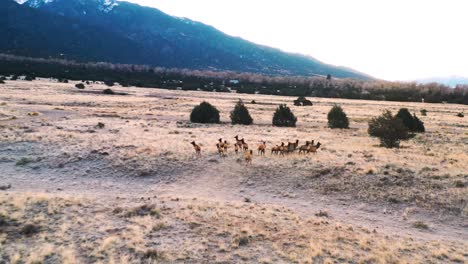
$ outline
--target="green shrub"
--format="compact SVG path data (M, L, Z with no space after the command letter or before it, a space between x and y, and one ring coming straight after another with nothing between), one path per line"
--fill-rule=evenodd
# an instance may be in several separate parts
M24 166L28 164L33 162L33 160L25 157L22 158L16 162L16 166Z
M328 126L333 129L336 128L346 129L349 128L349 121L346 114L340 106L336 105L331 108L328 114Z
M298 99L294 100L294 105L297 106L311 106L314 104L309 100L307 99L303 96L299 96Z
M105 124L101 122L98 122L96 126L96 128L101 129L103 129L105 126Z
M5 81L2 79L0 79L0 84L5 84Z
M107 80L103 82L105 83L104 84L110 87L114 86L114 81L111 81Z
M283 127L295 127L296 125L297 119L290 109L290 108L285 105L286 104L281 104L276 110L273 116L273 120L272 122L274 126Z
M427 116L428 111L425 109L423 109L420 111L422 116Z
M162 258L163 254L157 250L155 249L147 249L145 253L144 251L143 257L144 259L148 259L157 260Z
M218 123L220 122L220 118L219 111L213 106L207 102L202 102L201 104L195 107L194 108L191 113L190 118L191 122L198 123Z
M405 125L410 131L413 125L413 118L408 109L406 108L401 108L398 112L396 116L397 118L401 119L404 125Z
M421 133L425 132L425 129L424 122L422 122L414 113L413 118L413 128L412 132L417 132Z
M25 78L26 81L31 81L35 80L35 77L34 76L26 75Z
M425 223L422 221L415 221L417 222L413 222L412 225L414 228L421 229L425 229L425 230L429 229L429 226Z
M85 85L83 83L79 83L74 86L78 89L85 89Z
M11 220L9 217L1 213L0 214L0 227L8 225Z
M109 95L113 95L116 93L111 89L106 89L102 91L104 92L102 93Z
M241 100L239 100L235 106L234 110L230 113L231 122L232 124L251 125L253 122L253 120L249 113L248 109L245 106Z
M368 135L379 138L382 146L389 148L399 147L401 140L406 140L410 138L409 131L401 119L394 116L392 114L390 111L386 111L380 116L373 119L369 121Z
M465 186L464 182L460 180L456 180L458 181L455 181L455 187L458 188L464 188Z
M17 75L13 75L10 79L10 80L14 80L13 81L18 79Z
M27 236L30 236L40 232L41 231L41 227L35 224L26 224L21 228L20 233Z
M242 236L237 239L238 246L244 246L248 245L248 244L250 240L248 236Z
M408 129L411 132L425 132L425 129L424 124L415 114L413 115L412 116L407 108L401 108L397 114L395 118L399 118Z
M461 112L459 113L455 116L462 118L464 117L464 114Z

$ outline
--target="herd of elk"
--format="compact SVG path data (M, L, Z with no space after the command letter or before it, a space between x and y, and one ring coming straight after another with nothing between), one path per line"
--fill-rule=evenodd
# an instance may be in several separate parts
M310 141L306 141L304 145L299 146L299 139L294 142L288 142L287 146L283 141L280 145L273 146L271 149L271 155L279 155L283 156L294 153L298 151L299 154L317 153L317 151L320 147L321 143L314 144L315 142L314 140ZM245 141L243 137L241 140L237 134L234 138L236 141L234 145L234 150L236 154L241 150L245 153L245 160L247 164L252 164L253 150L249 150L249 145ZM220 156L225 158L227 155L228 149L230 146L227 140L223 140L222 138L219 138L217 144L216 142L216 147ZM257 148L259 156L264 156L266 152L266 141L261 141ZM193 140L191 143L195 150L197 156L201 156L201 146L196 144Z

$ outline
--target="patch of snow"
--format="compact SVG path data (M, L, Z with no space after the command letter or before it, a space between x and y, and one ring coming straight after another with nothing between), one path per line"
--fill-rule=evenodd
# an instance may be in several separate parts
M18 3L21 4L25 4L33 8L37 8L49 3L56 1L54 0L14 0Z
M185 24L194 25L197 23L192 20L184 17L174 17L177 19L185 23Z
M118 6L120 4L115 0L100 0L98 1L99 5L98 8L100 11L108 13L108 12L112 11L114 7ZM46 4L48 4L53 2L56 0L14 0L18 3L21 4L25 4L33 8L38 8Z
M113 10L113 8L119 5L116 0L103 0L100 6L99 5L99 10L107 13Z

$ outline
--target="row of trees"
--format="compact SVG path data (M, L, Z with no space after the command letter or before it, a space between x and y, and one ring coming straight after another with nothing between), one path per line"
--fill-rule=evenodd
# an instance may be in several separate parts
M397 101L408 101L421 102L424 98L424 102L438 103L442 102L468 104L468 85L460 85L454 88L435 83L425 84L402 82L390 82L378 80L371 80L367 81L350 79L336 79L331 76L325 77L271 76L249 73L226 72L155 68L142 65L137 65L102 63L79 63L71 61L54 59L49 60L0 54L0 75L24 75L36 77L52 77L60 79L66 79L100 81L111 83L117 82L124 86L151 87L157 88L227 92L235 91L239 93L253 93L295 96L309 96L335 98L362 99ZM302 102L298 101L297 104L306 104L310 102Z
M220 117L219 110L208 102L202 102L201 104L194 107L191 113L190 118L191 122L198 123L220 123ZM272 123L274 126L283 127L296 127L297 118L293 113L290 108L283 104L276 109L276 110L273 116ZM231 123L235 125L249 125L253 124L253 119L250 114L249 111L243 102L240 99L236 104L233 110L230 114Z
M401 141L410 139L417 133L425 132L424 124L414 113L412 116L407 108L401 108L395 117L390 111L386 111L380 116L376 117L369 121L368 134L372 137L378 137L382 146L389 148L399 147ZM191 113L190 120L196 123L220 123L220 118L219 111L212 105L207 102L203 102L194 108ZM297 119L289 107L283 104L278 106L273 116L272 122L273 126L284 127L295 127ZM333 129L339 128L344 129L349 128L349 120L346 114L340 106L334 105L328 114L328 126ZM253 123L253 118L251 117L247 108L240 99L230 114L231 124L250 125Z

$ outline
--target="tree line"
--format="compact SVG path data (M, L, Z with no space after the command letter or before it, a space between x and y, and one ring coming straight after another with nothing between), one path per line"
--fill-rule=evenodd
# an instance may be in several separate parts
M368 134L372 137L380 138L381 146L388 148L399 148L401 141L408 140L415 136L418 133L424 133L425 129L424 122L419 119L414 113L412 116L407 108L401 108L395 116L388 110L384 111L382 115L373 118L369 121ZM194 123L213 124L220 123L220 112L216 107L205 101L194 107L190 115L190 121ZM273 114L272 125L278 127L296 127L297 118L287 105L281 103ZM334 105L328 113L327 117L328 121L328 127L332 129L349 129L349 119L343 109L338 105ZM234 125L253 125L253 120L248 109L240 99L230 113L231 123Z
M102 62L88 63L79 63L74 61L54 59L30 58L4 54L0 54L0 75L9 76L16 75L25 75L30 77L51 77L63 80L65 79L99 81L107 83L118 83L124 86L129 86L170 89L228 92L293 96L307 96L333 98L417 102L439 103L443 102L463 104L468 104L468 85L459 85L453 88L438 83L420 84L413 82L392 82L380 80L373 80L367 81L351 79L338 79L331 76L316 76L312 77L294 76L271 76L252 73L240 73L228 71L175 69L171 69L141 65L115 64Z

